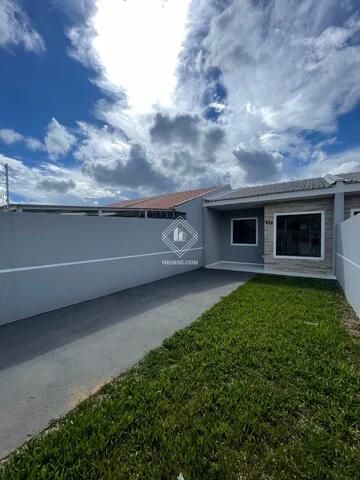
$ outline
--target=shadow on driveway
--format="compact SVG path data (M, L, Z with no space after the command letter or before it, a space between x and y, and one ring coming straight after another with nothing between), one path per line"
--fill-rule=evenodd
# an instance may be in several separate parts
M160 345L164 338L171 336L175 331L192 323L201 313L253 276L242 272L199 269L127 290L101 298L8 324L0 327L0 458L6 455L34 434L44 429L52 419L65 413L79 401L85 398L100 386L130 367L141 359L147 351Z

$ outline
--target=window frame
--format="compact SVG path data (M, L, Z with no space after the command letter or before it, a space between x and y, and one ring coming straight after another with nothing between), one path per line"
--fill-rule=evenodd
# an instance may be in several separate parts
M283 259L306 260L321 261L325 260L325 210L318 210L316 211L302 211L274 213L274 217L273 222L274 226L273 233L273 257L277 259ZM307 215L310 214L321 214L321 255L318 257L292 256L286 255L276 255L277 247L277 217L280 216L303 215Z
M231 236L230 240L231 246L236 246L234 247L240 246L240 247L244 246L249 247L257 247L258 245L258 217L238 217L234 218L231 218ZM233 235L234 221L238 221L236 220L255 220L256 222L256 243L234 243L233 240Z
M358 208L352 208L351 211L351 217L355 217L356 216L355 212L359 212L358 214L360 214L360 208L360 207Z

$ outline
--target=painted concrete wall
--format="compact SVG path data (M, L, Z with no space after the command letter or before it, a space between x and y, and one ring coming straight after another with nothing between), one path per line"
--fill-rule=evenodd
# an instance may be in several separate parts
M219 255L221 261L241 262L250 263L258 263L263 264L264 260L264 212L262 208L258 209L245 209L237 211L227 211L221 212L220 221L218 226L219 230ZM258 246L235 246L231 245L231 220L234 218L245 218L248 217L258 217Z
M360 318L360 215L348 219L337 227L337 243L336 266L336 272L337 278L349 302Z
M276 269L291 270L307 273L319 273L330 274L333 272L334 248L334 198L329 197L314 199L282 202L265 205L265 264L269 267ZM324 211L325 215L325 243L324 260L312 259L298 259L274 258L274 232L275 224L274 215L277 213L306 212L308 211Z
M196 260L198 265L163 265L161 260L179 260L162 241L161 236L164 229L171 224L173 220L105 217L94 217L33 213L0 212L0 325L34 315L116 292L120 290L132 287L203 266L203 247L202 212L191 201L181 207L181 211L187 212L187 219L198 232L200 239L181 260Z

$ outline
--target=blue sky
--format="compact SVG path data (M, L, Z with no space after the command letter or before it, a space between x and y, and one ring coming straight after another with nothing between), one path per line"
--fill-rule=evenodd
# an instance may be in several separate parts
M181 0L78 0L0 0L0 161L11 166L11 201L78 204L102 204L118 198L131 198L202 186L229 183L235 187L360 169L360 5L358 0Z
M21 46L9 46L9 48L0 50L0 61L4 68L4 73L0 78L1 104L1 125L6 126L11 126L23 134L42 138L50 118L54 116L63 124L74 127L76 119L80 118L91 121L91 111L95 101L101 97L101 91L89 82L89 70L79 63L70 58L67 53L68 43L64 30L69 22L60 9L51 8L51 3L37 0L27 0L23 6L32 24L43 39L47 49L39 54L24 51Z

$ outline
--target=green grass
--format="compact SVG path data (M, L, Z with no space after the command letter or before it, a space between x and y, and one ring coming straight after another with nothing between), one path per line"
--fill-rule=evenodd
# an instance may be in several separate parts
M159 348L149 353L140 364L105 387L66 416L47 434L36 437L4 463L0 479L112 479L175 480L181 471L185 480L214 479L360 479L360 343L351 338L341 325L341 316L350 311L334 282L259 276L238 289L204 314L190 327L178 332Z

